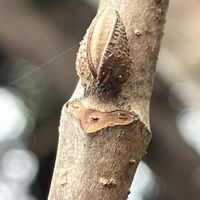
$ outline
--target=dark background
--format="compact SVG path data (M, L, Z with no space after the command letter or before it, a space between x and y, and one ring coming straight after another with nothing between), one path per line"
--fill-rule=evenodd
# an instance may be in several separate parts
M0 200L46 200L49 188L57 146L59 119L62 106L69 98L73 91L78 79L75 70L75 58L79 43L96 12L98 1L92 0L0 0ZM144 160L140 165L131 188L132 192L129 196L129 200L200 200L200 92L199 88L200 78L200 42L199 38L200 34L200 2L196 0L172 0L170 4L163 42L160 51L156 78L151 105L151 126L153 138Z

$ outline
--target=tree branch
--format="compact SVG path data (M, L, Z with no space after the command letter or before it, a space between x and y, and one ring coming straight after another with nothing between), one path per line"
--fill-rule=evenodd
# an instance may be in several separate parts
M164 21L168 1L142 0L133 1L131 0L126 0L122 2L119 0L102 0L97 15L92 22L80 46L77 57L76 68L80 77L80 81L70 101L64 105L61 116L61 120L59 129L60 135L56 163L49 196L49 200L82 200L91 199L96 200L105 199L109 200L114 199L125 200L128 195L131 182L138 164L145 152L151 137L149 129L149 105L156 62L161 39Z

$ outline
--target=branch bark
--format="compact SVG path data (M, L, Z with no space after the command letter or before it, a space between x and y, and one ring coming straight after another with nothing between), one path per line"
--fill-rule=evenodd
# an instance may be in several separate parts
M149 105L151 94L156 62L162 35L163 26L168 3L167 0L160 1L152 0L124 0L123 3L119 0L102 0L97 15L90 26L82 42L78 53L76 65L77 71L80 77L80 81L70 101L64 105L61 116L61 120L59 129L60 135L56 162L49 196L49 200L82 200L91 199L96 200L105 199L109 200L116 199L123 200L127 199L131 182L138 164L145 152L150 140L151 136L149 129Z

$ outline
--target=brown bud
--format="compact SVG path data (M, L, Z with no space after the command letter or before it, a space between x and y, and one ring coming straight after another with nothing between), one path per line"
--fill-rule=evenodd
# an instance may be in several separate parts
M87 85L93 81L97 82L98 87L102 88L105 90L114 90L119 89L122 83L126 82L130 75L128 71L131 64L131 60L129 55L128 42L125 28L120 18L119 13L115 10L110 9L106 9L101 13L96 16L92 22L80 46L79 51L77 56L76 67L78 73L81 79L82 83Z

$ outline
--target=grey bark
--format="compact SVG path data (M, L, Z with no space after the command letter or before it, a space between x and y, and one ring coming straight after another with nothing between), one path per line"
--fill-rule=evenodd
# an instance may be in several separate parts
M87 88L79 82L74 94L68 103L64 105L61 116L60 126L59 130L60 134L56 162L49 196L49 200L84 200L89 199L98 200L103 199L112 200L125 200L128 195L131 182L138 164L145 152L151 137L149 129L149 105L156 62L159 49L168 1L140 0L135 1L129 0L122 1L118 0L102 0L98 12L101 13L104 9L108 7L117 11L125 27L132 64L130 67L130 76L127 82L123 84L121 90L117 96L105 96L103 91L100 98L92 93L86 93ZM98 85L93 85L92 91L99 90ZM98 128L89 132L87 130L93 126ZM108 118L111 122L106 124Z

